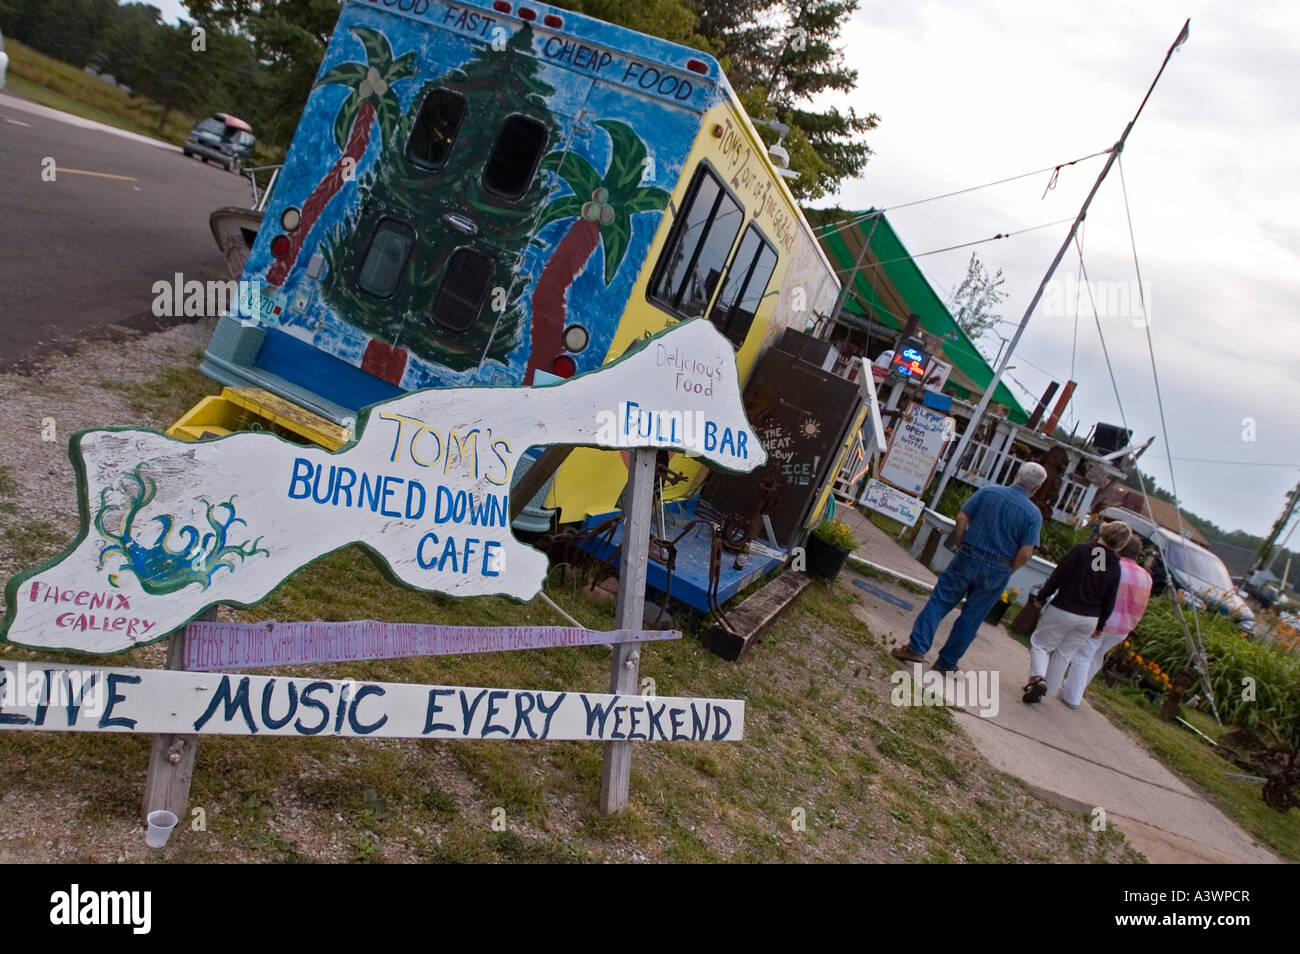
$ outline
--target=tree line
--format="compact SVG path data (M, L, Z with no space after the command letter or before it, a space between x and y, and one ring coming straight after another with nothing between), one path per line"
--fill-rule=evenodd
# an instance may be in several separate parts
M78 67L89 67L111 76L135 97L145 97L163 106L157 125L161 131L173 110L195 117L219 111L233 113L246 119L258 130L272 126L273 113L263 99L267 90L279 84L259 55L252 40L239 32L196 22L165 23L158 8L146 3L118 3L114 0L0 0L0 30L39 51Z
M287 146L309 94L341 6L340 0L185 0L191 20L173 24L164 22L157 7L144 3L118 3L113 0L0 0L0 30L44 53L80 67L90 66L109 74L136 94L196 117L216 111L232 112L248 120L266 145ZM872 152L865 139L880 117L812 102L822 93L852 91L858 72L846 64L840 35L858 0L556 0L556 5L709 52L718 58L750 116L790 126L782 142L799 177L790 186L799 199L816 199L834 192L843 181L861 175ZM776 141L777 132L761 129L769 145Z

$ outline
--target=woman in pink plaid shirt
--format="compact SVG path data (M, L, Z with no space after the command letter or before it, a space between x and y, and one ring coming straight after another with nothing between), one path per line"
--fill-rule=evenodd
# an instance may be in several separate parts
M1135 533L1120 551L1120 581L1114 607L1096 643L1090 665L1086 670L1081 666L1071 664L1067 675L1064 659L1057 667L1050 664L1046 676L1048 693L1059 693L1063 701L1073 709L1081 703L1086 687L1101 669L1106 654L1125 639L1140 622L1148 603L1152 587L1152 576L1135 559L1141 552L1141 540ZM1057 655L1053 654L1051 663L1057 662Z

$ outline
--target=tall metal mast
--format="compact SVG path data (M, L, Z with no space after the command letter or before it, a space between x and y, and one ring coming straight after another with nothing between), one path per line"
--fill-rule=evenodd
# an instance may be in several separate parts
M1188 18L1171 47L1137 111L1125 128L1120 138L1110 151L1105 164L1084 202L1065 239L1038 287L988 386L985 390L955 449L949 457L930 502L930 508L935 509L954 470L959 465L987 407L1010 362L1011 358L1033 312L1071 243L1103 181L1118 158L1130 133L1174 52L1188 39L1190 23Z

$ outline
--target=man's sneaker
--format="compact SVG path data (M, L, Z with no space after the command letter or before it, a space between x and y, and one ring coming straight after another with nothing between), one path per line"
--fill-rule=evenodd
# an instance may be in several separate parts
M911 663L924 663L924 656L913 651L906 645L902 645L891 650L891 654L894 658Z

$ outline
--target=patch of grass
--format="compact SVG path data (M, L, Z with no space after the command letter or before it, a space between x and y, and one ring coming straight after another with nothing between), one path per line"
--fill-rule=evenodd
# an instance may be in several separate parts
M34 567L50 560L73 541L66 529L42 519L29 519L22 522L14 522L0 530L6 549L13 557L17 566Z
M534 841L526 839L511 831L497 833L489 842L492 848L502 860L539 863L561 863L590 862L590 856L578 842L545 840Z
M950 844L960 852L961 860L970 863L1005 863L1014 862L1015 858L992 835L985 820L968 811L962 811L953 816L947 827Z
M15 92L43 105L132 132L179 145L183 143L194 123L191 117L172 111L162 129L158 129L163 107L143 97L133 97L124 90L69 64L41 53L15 40L6 39L10 60L5 84Z
M1227 778L1226 773L1241 774L1241 770L1218 755L1210 745L1186 727L1166 720L1138 689L1131 687L1103 685L1099 679L1089 690L1091 701L1115 722L1141 739L1157 758L1172 770L1205 792L1220 809L1281 856L1293 862L1300 862L1300 813L1293 809L1284 814L1263 803L1260 786ZM1216 741L1230 730L1219 726L1206 714L1185 710L1182 716Z
M896 538L906 529L903 524L867 507L856 508L875 526L892 537Z
M354 839L351 856L349 860L353 863L370 864L382 864L386 862L381 844L378 838L371 833L363 832Z
M72 65L39 52L9 37L6 42L10 59L5 84L9 90L42 105L121 129L179 146L183 144L195 123L195 118L173 109L165 114L161 105L145 97L132 95L122 88L109 83ZM282 161L284 151L259 140L255 148L255 160L247 165L266 165Z
M0 467L0 513L9 514L16 512L16 506L11 499L16 493L17 485L13 475L13 467L5 465Z
M925 587L911 581L896 576L869 564L854 557L850 556L846 562L847 566L854 572L866 578L877 579L883 582L900 587L914 594L928 598L931 591Z
M164 427L169 426L191 408L203 397L217 392L219 386L196 369L202 358L202 351L193 354L193 364L178 364L166 368L147 381L99 381L99 387L121 395L134 413L146 416Z
M546 798L508 747L488 740L466 741L452 748L452 755L465 771L479 782L483 799L494 809L503 808L508 818L520 816L532 820L538 819L544 811Z

